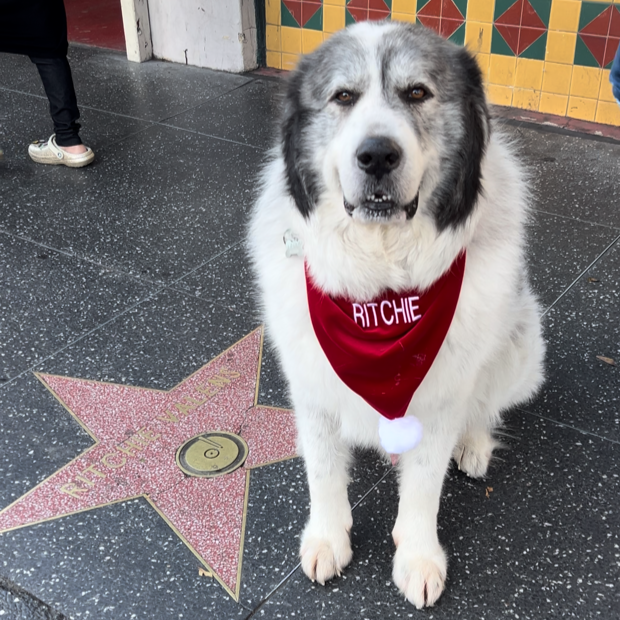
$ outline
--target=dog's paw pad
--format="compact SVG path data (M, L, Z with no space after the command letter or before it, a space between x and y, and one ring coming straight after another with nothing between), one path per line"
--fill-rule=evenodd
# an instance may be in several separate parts
M337 543L333 543L326 539L309 538L304 540L300 551L301 563L303 571L312 581L316 581L322 585L335 576L340 576L341 572L350 562L352 558L352 552L348 535L346 535Z
M420 610L425 606L433 606L443 592L447 569L447 564L444 552L439 548L437 552L429 556L410 554L401 546L397 551L394 562L393 577L395 583L407 600Z

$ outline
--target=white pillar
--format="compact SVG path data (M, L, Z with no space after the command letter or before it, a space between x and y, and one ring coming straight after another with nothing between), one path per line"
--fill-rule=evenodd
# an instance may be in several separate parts
M257 39L254 0L149 0L149 9L154 57L186 64L233 72L242 72L256 68Z
M149 15L149 7L148 0L121 0L121 6L127 53L127 57L130 61L141 62L148 60L153 56Z

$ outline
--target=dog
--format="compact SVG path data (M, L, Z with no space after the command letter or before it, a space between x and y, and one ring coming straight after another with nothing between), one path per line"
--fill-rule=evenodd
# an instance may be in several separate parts
M448 561L437 535L437 516L443 480L452 458L466 475L484 478L497 442L495 435L504 410L532 398L542 383L545 345L541 333L541 310L527 280L524 233L530 201L527 178L511 144L490 117L478 64L467 50L418 25L390 22L361 22L333 35L314 52L303 57L288 79L278 140L266 164L248 230L248 248L256 275L267 334L277 353L289 387L297 421L299 452L305 461L310 493L310 515L301 538L301 565L307 577L322 584L340 573L352 560L350 533L353 521L346 490L353 446L373 448L389 457L379 430L384 417L418 421L423 433L398 455L399 507L392 533L396 548L392 576L400 592L417 608L434 605L444 589ZM391 377L391 362L345 370L330 356L340 345L331 336L342 329L316 315L327 303L338 315L343 301L352 305L356 329L377 328L377 321L421 324L417 300L453 276L452 301L440 299L436 305L444 323L435 352L406 353L408 368L432 358L423 378ZM365 389L383 382L395 388L377 390L389 401L403 384L418 383L400 402L400 413L384 413ZM388 301L406 290L405 302Z

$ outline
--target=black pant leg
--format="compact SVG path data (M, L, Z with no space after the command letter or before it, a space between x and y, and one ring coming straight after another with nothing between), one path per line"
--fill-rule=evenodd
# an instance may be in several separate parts
M66 57L43 58L30 56L31 61L36 64L50 105L50 113L53 121L56 138L56 143L60 146L72 146L82 144L79 134L80 125L77 121L80 116L70 68Z

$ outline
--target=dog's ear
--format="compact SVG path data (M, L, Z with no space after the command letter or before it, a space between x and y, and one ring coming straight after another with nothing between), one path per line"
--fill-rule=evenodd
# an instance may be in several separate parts
M281 134L282 154L284 159L288 189L302 215L307 218L315 206L318 196L318 177L312 169L307 155L309 151L305 145L307 138L306 131L311 119L311 110L302 104L302 87L306 66L305 58L289 80L285 101Z
M442 163L443 169L440 181L433 198L435 218L440 232L450 226L456 227L463 223L471 213L482 190L481 173L481 165L488 141L490 130L489 115L483 88L481 73L476 60L462 47L456 54L456 63L459 76L455 85L461 92L455 95L461 99L461 109L459 123L462 128L462 134L458 145L450 160Z

